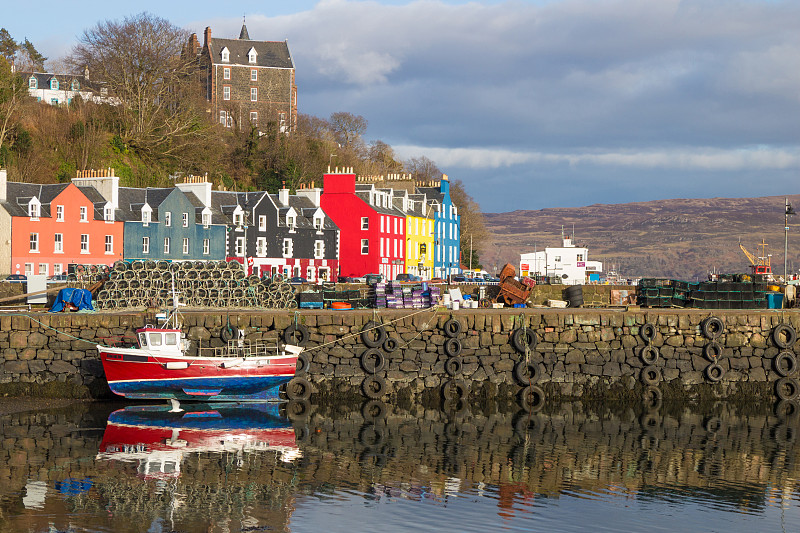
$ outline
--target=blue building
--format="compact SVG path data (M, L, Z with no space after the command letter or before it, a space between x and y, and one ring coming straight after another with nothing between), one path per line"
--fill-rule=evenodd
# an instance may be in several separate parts
M461 273L460 262L460 217L457 206L453 204L450 195L450 183L447 175L443 175L438 187L416 187L416 193L425 194L429 204L433 205L435 210L434 217L435 234L434 249L434 276L442 278Z

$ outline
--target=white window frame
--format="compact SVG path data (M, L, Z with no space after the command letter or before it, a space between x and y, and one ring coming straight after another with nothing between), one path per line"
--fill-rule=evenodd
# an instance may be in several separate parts
M252 68L251 71L250 76L250 80L253 81L257 81L258 79L258 69Z
M44 276L48 276L48 273L49 267L48 263L39 263L38 268L38 274Z
M143 227L148 227L151 219L151 215L150 211L144 210L142 210L142 223Z
M80 206L80 222L88 222L88 208L85 206Z
M228 62L230 58L230 53L228 49L224 48L221 52L221 60L224 62Z
M25 275L28 276L32 276L33 274L33 263L25 263Z
M150 244L150 238L146 236L142 238L142 254L149 254Z
M190 245L188 236L183 238L182 247L182 251L184 255L189 255Z
M289 238L283 239L282 252L282 256L285 258L289 258L293 257L293 240Z
M322 218L320 217L315 217L313 223L314 221L314 228L318 231L316 232L321 232L323 227L324 222Z
M62 274L63 272L63 264L61 263L54 263L53 268L53 274L55 275Z
M188 227L189 223L189 216L187 212L183 212L185 213L182 213L182 226L184 227Z
M166 227L171 227L171 212L165 212L164 219L165 228Z
M203 241L203 254L205 255L209 255L210 253L210 239L206 238Z
M39 205L37 203L33 202L29 204L29 216L31 220L38 220L40 215L39 209Z
M227 113L225 110L221 110L220 113L220 118L219 122L224 126L226 125L227 121Z
M54 236L54 253L64 253L63 242L63 234L61 233L55 233Z
M262 257L266 256L267 245L267 241L265 237L258 237L256 243L256 255Z
M254 87L251 87L250 96L251 103L252 102L257 102L258 100L258 88Z
M369 253L369 239L361 239L361 255L368 255Z
M235 255L241 257L245 257L245 246L246 242L244 237L237 237L235 241Z
M323 240L316 240L314 244L314 259L324 259L324 254L325 244Z
M62 205L57 205L56 208L56 221L59 222L63 222L64 220L64 206Z
M208 228L210 224L211 220L211 215L208 213L203 213L202 216L203 228Z
M368 230L369 228L369 217L361 217L361 230Z
M32 89L37 89L38 87L38 83L37 79L33 76L32 75L29 79L29 88Z
M257 125L258 121L258 112L256 111L251 111L250 114L250 120L251 124L256 125Z
M30 253L39 253L39 234L37 233L30 233L29 243L30 245Z
M89 234L81 234L80 243L80 254L90 254L90 247Z
M223 80L230 80L231 78L231 71L230 67L224 67L223 70Z
M110 255L114 253L113 250L113 235L105 235L105 254Z
M164 238L164 242L163 253L165 254L169 254L170 252L170 245L171 245L169 236Z
M228 85L224 85L223 88L223 100L228 101L231 99L231 87Z
M110 206L106 206L104 209L104 218L105 222L110 223L114 222L114 209Z

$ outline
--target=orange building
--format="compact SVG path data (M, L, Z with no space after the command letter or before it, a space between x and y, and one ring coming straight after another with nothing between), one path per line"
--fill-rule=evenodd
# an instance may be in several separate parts
M109 202L93 187L79 187L75 183L63 184L38 184L6 182L0 174L0 199L4 212L0 219L0 261L11 260L9 265L2 265L2 269L12 273L44 275L48 276L67 272L69 264L96 265L110 265L123 258L123 222L116 221L115 206Z

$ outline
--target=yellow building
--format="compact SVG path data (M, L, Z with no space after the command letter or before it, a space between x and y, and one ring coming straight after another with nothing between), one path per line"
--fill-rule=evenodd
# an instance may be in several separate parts
M409 194L408 192L395 190L396 205L406 213L406 272L421 277L424 281L433 278L434 254L434 224L435 208L429 204L425 194Z

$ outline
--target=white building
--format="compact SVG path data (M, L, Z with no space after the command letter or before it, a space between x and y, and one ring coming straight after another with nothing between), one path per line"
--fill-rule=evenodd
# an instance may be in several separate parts
M19 74L26 82L29 94L39 101L53 105L69 104L75 96L80 96L83 100L98 103L108 103L116 105L116 100L108 97L106 89L88 81L88 71L83 75L58 75L50 73L20 72Z
M588 260L588 248L574 246L571 237L564 237L562 247L547 247L543 251L521 254L519 268L520 276L528 276L532 277L536 275L549 276L558 276L564 284L574 285L587 283L587 276L593 273L600 273L602 269L602 262Z

